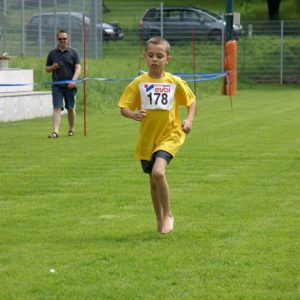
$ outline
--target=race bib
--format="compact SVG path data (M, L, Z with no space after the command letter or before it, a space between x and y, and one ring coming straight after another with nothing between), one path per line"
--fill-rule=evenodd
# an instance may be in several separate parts
M171 110L173 105L176 86L175 84L167 83L140 83L139 86L142 104L142 109L154 110L158 109L163 110Z

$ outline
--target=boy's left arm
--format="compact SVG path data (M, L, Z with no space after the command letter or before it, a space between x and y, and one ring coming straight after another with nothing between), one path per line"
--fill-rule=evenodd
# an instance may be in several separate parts
M192 127L192 123L195 115L196 109L196 101L195 101L188 107L188 111L187 118L182 122L181 126L182 130L186 133L189 133L191 131Z

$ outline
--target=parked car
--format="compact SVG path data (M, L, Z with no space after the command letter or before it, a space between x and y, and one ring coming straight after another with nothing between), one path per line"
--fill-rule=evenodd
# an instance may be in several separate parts
M196 40L197 39L222 40L222 33L225 29L226 23L223 17L209 10L201 8L184 6L163 6L163 16L161 21L161 7L147 9L140 21L139 31L142 39L144 40L156 35L161 35L161 26L162 28L164 37L169 40L191 40L193 33ZM234 25L233 33L234 38L238 38L241 32L242 28L240 25Z
M41 18L41 38L42 42L49 40L53 40L57 31L63 29L67 31L72 42L77 40L78 41L82 41L83 35L83 25L82 27L83 19L83 14L80 12L58 12L54 13L48 13L36 14L32 16L32 17L26 26L26 37L28 41L33 41L35 42L39 40L39 23ZM102 36L103 40L117 40L122 39L124 35L121 27L116 23L97 23L96 25L98 38L102 37L101 36L101 29L102 31ZM91 22L89 17L85 17L86 31L88 37L91 31Z

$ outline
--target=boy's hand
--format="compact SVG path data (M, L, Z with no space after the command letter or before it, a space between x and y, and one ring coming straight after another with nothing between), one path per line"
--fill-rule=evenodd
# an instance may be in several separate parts
M137 121L141 121L145 116L146 118L146 111L142 110L137 110L139 111L134 112L132 118Z
M125 108L121 108L121 114L125 117L132 119L136 121L141 121L145 116L146 118L146 111L144 110L132 111L128 108L124 107Z
M188 120L184 120L181 125L182 130L187 134L191 131L192 127L192 122Z

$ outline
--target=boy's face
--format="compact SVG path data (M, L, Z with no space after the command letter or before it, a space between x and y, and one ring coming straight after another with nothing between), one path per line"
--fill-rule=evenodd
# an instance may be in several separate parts
M147 50L144 56L145 59L149 69L149 75L155 78L159 78L163 76L164 74L164 70L165 64L169 62L170 58L166 51L166 47L162 44L157 44L150 43L147 48Z

